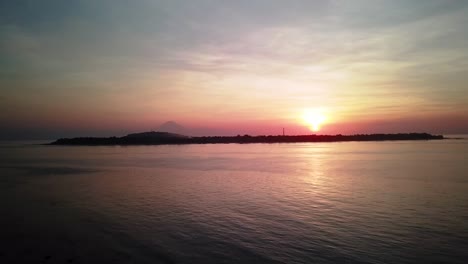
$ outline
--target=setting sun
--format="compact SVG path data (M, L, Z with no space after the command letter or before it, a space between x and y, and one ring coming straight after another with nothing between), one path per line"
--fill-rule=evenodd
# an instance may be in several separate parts
M309 109L304 111L303 116L303 120L308 127L313 131L315 132L319 131L321 127L326 119L325 115L320 111L318 110L311 110Z

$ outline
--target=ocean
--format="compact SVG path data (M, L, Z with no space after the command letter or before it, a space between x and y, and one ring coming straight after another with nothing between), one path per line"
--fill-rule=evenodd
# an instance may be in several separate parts
M162 146L48 146L24 142L0 143L0 263L468 263L468 139L450 139L436 141L353 142L280 144L229 144Z

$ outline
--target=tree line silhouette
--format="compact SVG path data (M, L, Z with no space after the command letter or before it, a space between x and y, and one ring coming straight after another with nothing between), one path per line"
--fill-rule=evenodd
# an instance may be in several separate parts
M93 137L61 138L49 144L53 145L169 145L192 144L221 144L236 143L240 144L255 143L290 143L313 142L333 142L356 141L385 141L408 140L439 140L445 138L441 135L433 135L426 133L409 133L387 134L379 134L331 135L270 135L252 136L248 135L226 136L212 136L192 137L165 132L155 132L153 131L126 135L122 137Z

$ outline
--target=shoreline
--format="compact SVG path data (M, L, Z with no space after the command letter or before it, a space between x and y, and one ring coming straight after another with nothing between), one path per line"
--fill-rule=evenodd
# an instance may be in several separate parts
M346 135L305 135L285 136L281 135L277 136L253 136L247 135L239 136L215 136L191 137L163 132L143 132L145 133L132 134L121 137L91 137L63 138L44 145L105 146L124 145L176 145L199 144L228 144L232 143L237 144L268 143L296 143L321 142L380 141L397 141L420 140L440 140L448 138L441 135L433 135L426 133L409 133L387 134L368 134Z

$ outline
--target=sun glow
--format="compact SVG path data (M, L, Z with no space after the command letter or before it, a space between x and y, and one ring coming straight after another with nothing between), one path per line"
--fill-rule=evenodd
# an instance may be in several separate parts
M316 132L320 130L322 126L326 119L326 116L319 110L312 110L308 109L303 112L303 120L308 127L313 131Z

